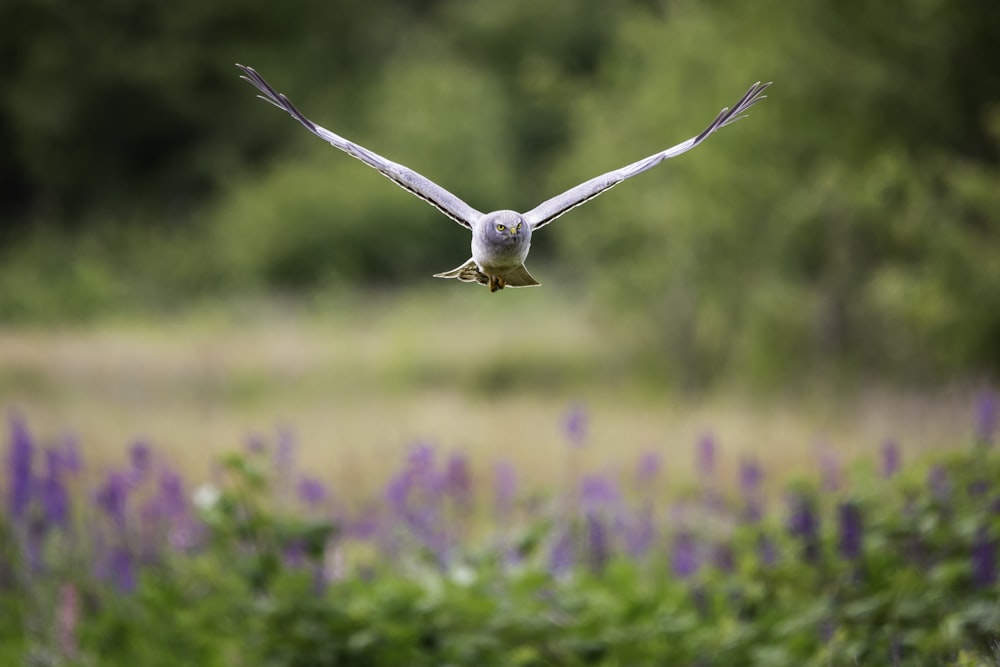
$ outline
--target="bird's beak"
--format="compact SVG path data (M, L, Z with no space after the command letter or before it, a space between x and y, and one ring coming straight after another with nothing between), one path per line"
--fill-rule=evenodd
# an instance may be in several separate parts
M509 234L512 236L514 236L518 233L516 229L512 228L509 229Z

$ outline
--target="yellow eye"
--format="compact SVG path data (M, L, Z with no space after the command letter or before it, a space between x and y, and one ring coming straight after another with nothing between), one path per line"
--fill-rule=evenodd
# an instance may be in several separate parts
M497 224L496 227L497 231L503 232L506 228L505 225L501 224Z
M520 231L522 227L522 223L518 223L516 226L515 231Z

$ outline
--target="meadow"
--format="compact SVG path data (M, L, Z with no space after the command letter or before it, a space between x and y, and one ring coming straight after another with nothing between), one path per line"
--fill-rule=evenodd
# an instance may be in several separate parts
M919 457L947 446L969 431L971 405L981 387L973 383L933 388L874 385L839 389L825 377L802 379L785 391L759 391L735 384L706 391L682 391L641 375L620 353L621 339L608 339L594 309L576 295L561 294L554 285L548 292L519 291L512 298L488 299L476 290L423 289L409 292L316 298L314 302L247 301L244 305L214 305L163 318L122 318L66 327L8 327L0 331L0 405L29 419L48 439L74 433L95 462L115 462L136 438L166 450L184 471L202 472L206 458L230 452L248 440L287 430L300 442L303 461L333 484L365 492L382 483L384 461L398 459L415 440L471 455L478 469L502 457L523 469L535 485L551 488L561 483L567 417L578 409L587 413L586 465L610 469L649 450L663 451L670 460L666 473L681 482L691 468L691 445L704 435L714 435L729 461L746 454L765 460L779 483L812 469L821 450L831 449L845 462L871 459L887 439L895 439L908 454Z
M158 321L121 319L61 329L8 328L0 334L0 384L5 412L5 510L0 528L0 656L5 664L400 665L607 665L996 664L997 522L996 395L971 385L948 392L803 390L758 397L743 389L689 393L658 386L630 372L603 343L586 304L555 298L496 301L475 290L324 299L321 304L251 304L196 310ZM525 356L509 352L526 333L535 337Z

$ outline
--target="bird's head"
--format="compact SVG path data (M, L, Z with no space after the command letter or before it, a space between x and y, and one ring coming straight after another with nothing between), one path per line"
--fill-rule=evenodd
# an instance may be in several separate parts
M479 225L480 233L490 245L507 247L524 245L530 241L531 233L530 225L516 211L502 210L490 213L483 217Z

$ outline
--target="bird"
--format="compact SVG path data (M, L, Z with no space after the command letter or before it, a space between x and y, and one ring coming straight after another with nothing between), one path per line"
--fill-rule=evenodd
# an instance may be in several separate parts
M766 97L763 93L771 84L758 82L752 85L734 106L722 109L706 128L690 139L620 168L597 176L543 202L523 213L506 209L483 213L428 178L405 166L390 160L315 123L300 112L284 94L277 92L254 68L236 63L241 78L256 87L259 97L286 112L317 137L375 169L401 187L434 206L451 219L471 231L471 258L456 268L433 275L438 278L448 278L487 286L492 293L507 287L527 287L540 285L524 267L533 234L572 209L592 199L625 180L653 168L665 160L682 154L696 147L716 131L745 117L748 109Z

